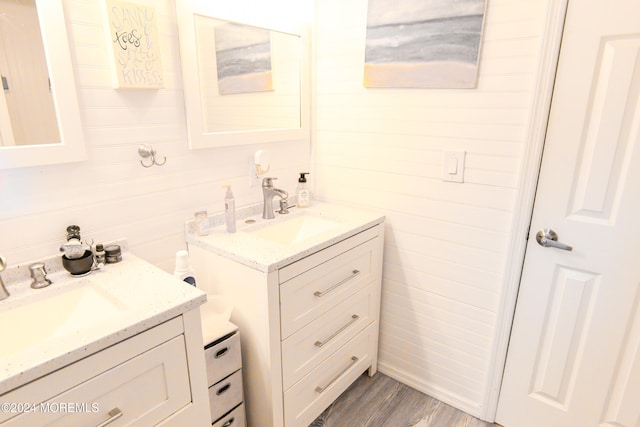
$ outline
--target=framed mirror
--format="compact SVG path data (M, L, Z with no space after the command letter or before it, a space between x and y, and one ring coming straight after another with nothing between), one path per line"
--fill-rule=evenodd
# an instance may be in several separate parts
M82 127L62 0L0 0L0 73L2 80L0 99L0 169L81 161L86 159Z
M190 149L194 149L301 139L309 139L309 73L307 37L304 27L296 24L280 25L276 30L266 22L242 22L229 14L225 17L219 5L207 0L176 0L187 123Z

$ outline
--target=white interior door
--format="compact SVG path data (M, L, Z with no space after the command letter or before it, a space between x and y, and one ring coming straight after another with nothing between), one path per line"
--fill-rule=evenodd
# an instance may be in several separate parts
M507 427L578 427L601 426L632 427L640 424L640 0L570 0L569 4L534 210L496 421ZM573 250L540 246L535 237L539 229L554 229L559 241L572 246Z

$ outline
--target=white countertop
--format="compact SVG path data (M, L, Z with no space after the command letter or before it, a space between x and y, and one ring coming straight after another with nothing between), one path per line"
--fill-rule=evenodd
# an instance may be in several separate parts
M140 259L128 252L124 252L122 262L106 265L101 269L83 277L73 277L61 268L58 256L45 263L49 272L48 276L53 282L49 287L36 290L29 288L28 268L22 265L22 271L7 271L3 277L11 296L0 302L0 316L7 315L10 310L21 307L85 287L92 287L98 294L106 295L120 307L116 315L94 322L75 322L65 325L65 332L52 334L41 341L15 352L0 352L0 394L69 364L198 307L206 301L206 294L147 262ZM16 329L21 326L3 324L0 330L0 343L16 337ZM47 326L47 316L43 313L32 320L41 324ZM7 280L24 276L27 271L24 281ZM81 312L89 311L85 304ZM73 319L74 313L68 315Z
M261 219L261 208L252 207L241 209L237 212L237 231L229 234L219 214L209 219L214 225L206 236L199 236L194 232L193 221L186 222L186 239L188 243L229 258L262 272L271 272L287 265L383 222L385 217L379 213L338 205L314 201L313 206L303 209L295 207L290 209L290 213L285 215L276 214L275 219ZM283 244L251 234L254 231L301 215L310 215L336 222L335 226L311 237L292 244ZM247 225L246 220L256 221Z

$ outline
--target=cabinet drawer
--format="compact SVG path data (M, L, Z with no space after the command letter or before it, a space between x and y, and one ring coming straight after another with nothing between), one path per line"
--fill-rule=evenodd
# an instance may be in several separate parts
M377 322L368 327L287 391L284 397L285 426L307 426L327 407L371 364L375 351Z
M209 398L211 413L211 418L214 422L233 408L243 401L242 371L240 370L210 387L209 388Z
M283 340L345 299L372 283L379 280L379 253L380 249L379 237L366 242L303 273L282 284L280 288L281 314L281 334ZM332 250L329 248L324 251Z
M207 384L210 386L231 374L241 368L242 363L241 356L240 334L237 332L228 338L211 346L205 347L205 356L207 375Z
M327 357L347 342L368 325L377 318L377 311L378 302L377 293L371 285L341 303L289 337L282 344L283 387L285 391L320 364Z
M245 407L243 403L237 407L232 411L213 424L213 427L246 427Z
M362 231L344 240L338 242L324 249L318 251L301 259L279 269L278 272L278 281L281 284L349 250L377 237L382 240L384 225L379 224L368 229Z
M191 402L191 396L184 339L181 335L113 368L37 406L39 410L16 417L1 425L8 426L43 425L64 427L98 425L112 418L119 420L113 425L121 425L145 427L156 424Z

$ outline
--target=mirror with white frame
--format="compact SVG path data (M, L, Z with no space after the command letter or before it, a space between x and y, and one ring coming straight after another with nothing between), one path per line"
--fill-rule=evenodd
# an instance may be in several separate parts
M62 0L0 0L0 74L2 78L0 89L0 169L72 162L86 160L82 128Z
M309 131L308 55L306 35L302 25L293 25L275 30L264 23L245 23L233 18L222 19L219 15L221 11L209 0L176 0L185 102L190 148L194 149L289 140L307 140Z

